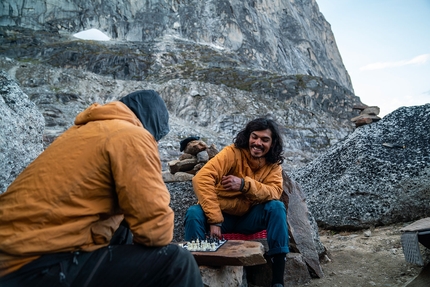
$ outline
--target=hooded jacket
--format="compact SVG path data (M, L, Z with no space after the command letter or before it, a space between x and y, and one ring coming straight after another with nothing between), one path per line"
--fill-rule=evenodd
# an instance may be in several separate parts
M144 127L134 112L123 103L118 101L104 105L94 104L78 115L73 126L56 139L47 149L24 170L0 197L0 277L16 270L43 254L61 252L92 251L108 245L113 234L124 218L128 224L133 235L134 242L148 246L164 246L171 242L173 235L173 226L174 214L169 206L170 195L162 179L160 162L156 139L168 132L168 114L164 104L158 95L142 91L138 94L126 96L131 100L139 102L146 101L145 105L158 109L161 101L164 106L160 113L165 114L160 118L153 118L146 124L152 128L153 135Z
M213 158L203 166L193 178L193 187L199 203L205 213L209 224L223 223L224 219L222 212L239 216L244 215L254 205L271 200L280 199L283 190L282 167L278 164L272 164L264 162L260 168L251 158L251 155L248 149L236 148L233 144L226 147L222 150ZM237 191L225 190L221 183L221 178L226 175L233 175L244 179L245 184L242 191Z

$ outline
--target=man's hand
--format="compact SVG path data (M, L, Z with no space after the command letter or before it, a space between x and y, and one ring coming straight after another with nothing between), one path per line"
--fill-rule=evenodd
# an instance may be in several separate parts
M221 239L221 227L220 227L216 225L210 225L210 235L211 237L215 237L215 236L220 239Z
M232 175L228 175L222 177L221 183L226 190L231 190L240 191L241 183L242 183L242 179L238 177Z

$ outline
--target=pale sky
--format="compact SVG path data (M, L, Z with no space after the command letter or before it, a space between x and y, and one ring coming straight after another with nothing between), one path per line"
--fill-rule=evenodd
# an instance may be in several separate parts
M430 103L430 0L316 0L320 10L331 25L343 62L351 78L355 93L365 105L381 107L380 117L384 116L402 106L412 106Z

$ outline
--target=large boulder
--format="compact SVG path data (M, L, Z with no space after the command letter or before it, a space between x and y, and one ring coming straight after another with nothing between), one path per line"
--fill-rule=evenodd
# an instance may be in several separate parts
M326 152L305 166L292 172L291 177L300 184L307 197L308 206L319 225L323 227L337 229L360 229L375 226L409 221L430 216L430 104L420 106L410 107L402 107L386 116L380 121L359 127L344 140L334 145Z
M43 115L39 112L36 106L21 89L15 81L4 71L0 71L0 171L0 193L5 192L8 186L23 169L43 151L43 143L42 145L44 126L45 124Z

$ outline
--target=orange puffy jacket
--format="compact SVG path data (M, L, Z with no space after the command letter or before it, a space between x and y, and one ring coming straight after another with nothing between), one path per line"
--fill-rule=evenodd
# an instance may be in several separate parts
M0 197L0 277L16 270L25 264L47 253L82 251L93 251L106 245L124 217L133 233L134 242L150 246L161 246L169 244L173 238L174 214L169 206L170 195L162 179L157 143L152 134L147 131L133 112L122 102L113 102L105 105L94 104L77 116L74 125L59 137L36 159L24 170Z
M281 165L265 163L262 167L258 168L258 163L251 159L250 151L246 149L236 148L233 144L226 147L207 163L203 167L193 178L193 187L199 203L207 216L209 224L222 223L224 220L222 212L239 216L244 214L254 205L271 200L280 199L283 189L282 169ZM243 192L225 190L221 184L221 178L226 175L233 175L244 179L245 181Z

